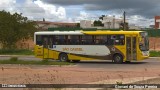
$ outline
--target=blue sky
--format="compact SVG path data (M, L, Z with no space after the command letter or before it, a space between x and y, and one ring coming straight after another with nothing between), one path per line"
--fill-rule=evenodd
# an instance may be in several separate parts
M24 0L16 0L17 3L24 3Z
M130 24L135 24L141 26L149 26L150 24L154 24L154 16L156 15L160 15L160 12L156 11L160 9L160 0L2 0L4 1L0 1L0 10L4 10L9 11L13 13L15 12L22 13L22 14L30 19L35 20L42 20L44 17L47 21L60 22L78 22L81 20L97 20L99 16L104 15L115 15L117 19L118 18L122 17L123 13L123 11L126 11L127 18Z

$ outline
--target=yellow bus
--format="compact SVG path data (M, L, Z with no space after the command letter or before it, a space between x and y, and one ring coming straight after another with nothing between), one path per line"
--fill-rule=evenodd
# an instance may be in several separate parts
M35 56L39 58L46 59L50 59L64 61L70 61L77 62L81 60L111 60L115 63L120 63L125 62L136 61L145 59L149 57L149 46L148 33L144 31L106 31L99 30L95 31L45 31L35 32L34 36L35 52Z

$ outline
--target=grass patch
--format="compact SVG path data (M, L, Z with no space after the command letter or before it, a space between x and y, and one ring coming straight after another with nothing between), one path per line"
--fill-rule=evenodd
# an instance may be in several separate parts
M18 57L12 57L11 56L10 61L16 62L18 59Z
M24 49L0 49L0 55L34 55L34 52L30 50Z
M12 59L14 60L8 59L10 60L0 60L0 64L17 64L30 65L73 65L73 63L65 62L49 61L50 60L43 61L45 60L40 61L28 60L30 61L20 60L16 60Z
M160 51L150 51L150 57L160 57Z

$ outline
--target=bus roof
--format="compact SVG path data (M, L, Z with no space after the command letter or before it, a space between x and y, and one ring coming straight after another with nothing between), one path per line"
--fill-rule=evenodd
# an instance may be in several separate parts
M145 32L143 31L121 31L123 30L119 31L106 31L99 30L95 31L45 31L35 32L35 35L82 35L86 34L91 35L97 35L112 34L129 34L130 35L135 34L139 34L139 32Z
M84 34L80 31L42 31L38 32L35 32L35 35L82 35Z
M98 30L100 31L84 31L84 34L90 34L88 35L92 34L97 35L110 34L129 34L130 35L135 34L139 34L139 32L144 32L142 31L122 31L124 30L116 31L104 31Z

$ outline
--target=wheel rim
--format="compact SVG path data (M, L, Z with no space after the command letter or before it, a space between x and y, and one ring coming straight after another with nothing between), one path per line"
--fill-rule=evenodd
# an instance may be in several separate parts
M117 63L122 63L123 61L122 62L122 57L120 55L116 55L114 59L114 62Z
M64 57L63 55L61 58L62 61L65 61L66 59L65 55Z
M120 56L116 56L116 58L115 58L118 63L121 59L121 57Z
M67 57L64 55L60 55L60 61L67 61Z

